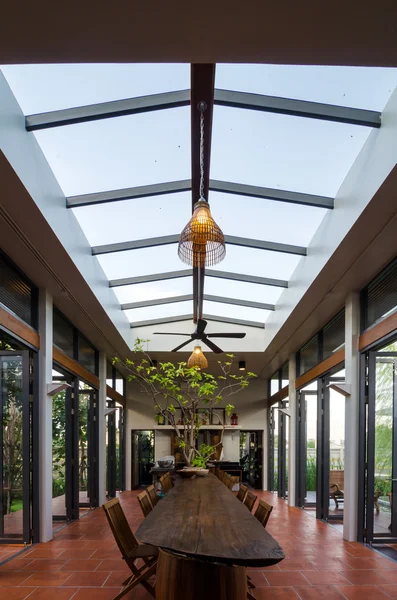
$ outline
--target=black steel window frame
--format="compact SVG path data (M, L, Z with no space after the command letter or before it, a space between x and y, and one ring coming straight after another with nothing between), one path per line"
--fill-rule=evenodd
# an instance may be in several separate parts
M286 441L285 432L287 416L280 412L278 422L278 446L277 450L278 466L277 491L275 488L275 466L274 439L275 435L274 418L274 410L283 407L283 403L279 402L277 407L273 406L268 408L268 491L276 491L280 497L285 499L287 490L286 483ZM268 381L268 398L283 389L283 372L287 366L288 373L288 362L274 373ZM271 393L271 381L274 381L276 378L278 391Z
M37 331L38 329L38 303L39 295L38 288L8 256L4 252L1 248L0 251L0 261L4 261L4 262L10 269L14 271L16 275L20 278L23 283L30 287L31 293L31 299L30 303L31 307L31 322L25 321L9 307L3 304L7 310L11 312L24 322L26 322L30 326Z
M395 258L379 273L370 281L367 284L360 292L360 327L361 333L371 328L374 324L381 319L370 320L369 313L369 290L370 286L376 282L380 284L388 278L390 272L397 267L397 258Z
M296 356L296 371L299 377L321 362L326 358L327 358L324 354L324 335L328 327L335 321L343 315L344 315L345 309L343 308L336 313L332 319L328 322L313 336L297 351ZM317 343L316 352L316 363L310 367L302 371L301 368L302 364L301 353L304 348L309 344L314 341L315 339ZM343 328L343 340L344 338L344 326Z
M111 376L112 382L111 384L107 383L112 389L116 390L116 380L118 379L122 379L123 383L123 392L120 394L124 397L125 397L126 391L126 379L118 369L108 361L107 364L107 374L108 376L108 369L112 370L111 371ZM107 376L107 381L109 379ZM119 378L116 376L119 375Z
M79 345L80 340L83 340L91 347L95 354L95 362L94 371L88 370L98 377L99 373L99 353L95 346L90 342L86 336L82 334L64 314L54 305L53 310L55 314L55 312L70 326L73 333L73 354L72 358L80 364L79 349ZM62 351L64 351L58 345L57 347Z

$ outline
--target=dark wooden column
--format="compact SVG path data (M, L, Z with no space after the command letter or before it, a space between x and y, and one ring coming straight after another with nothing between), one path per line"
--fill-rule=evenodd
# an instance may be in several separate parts
M197 105L201 102L205 102L207 106L204 116L204 196L208 201L210 168L210 155L214 98L215 64L191 64L191 138L192 150L191 154L192 160L192 208L199 198L200 182L200 112ZM193 268L193 319L195 323L202 317L203 309L204 279L205 269Z

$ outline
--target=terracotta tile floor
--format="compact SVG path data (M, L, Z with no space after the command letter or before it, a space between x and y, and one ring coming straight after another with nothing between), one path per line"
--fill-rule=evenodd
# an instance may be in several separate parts
M288 508L287 504L270 493L260 491L259 495L275 506L268 525L268 531L279 541L287 556L280 564L266 569L253 569L249 571L256 588L253 592L258 600L274 599L283 600L367 600L387 598L397 598L397 563L360 544L344 542L340 532L324 523L317 521L301 510ZM111 600L120 589L120 584L129 573L121 560L102 510L98 509L57 532L51 542L34 546L0 567L0 597L9 600L51 600L55 597L60 600ZM134 531L143 518L136 499L137 492L126 492L121 495L121 502ZM150 596L144 589L139 587L126 596L126 600L150 600Z

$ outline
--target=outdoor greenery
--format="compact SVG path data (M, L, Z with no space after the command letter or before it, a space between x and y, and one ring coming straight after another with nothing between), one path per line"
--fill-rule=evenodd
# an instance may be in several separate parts
M224 400L225 396L229 397L246 388L256 375L251 372L241 375L233 374L233 354L226 354L227 361L218 361L220 374L215 376L205 372L196 367L189 368L186 362L180 362L176 364L169 362L159 363L155 367L144 347L149 340L137 339L134 348L135 360L126 359L122 365L129 374L127 380L136 382L140 387L152 400L155 413L171 425L175 431L177 443L187 465L191 465L193 460L201 458L201 462L208 460L207 446L205 453L202 447L197 448L197 439L201 421L199 410L202 406L210 410L215 406L219 406ZM232 413L234 406L228 402L225 407L228 416ZM219 424L222 429L220 444L223 440L224 424ZM119 358L115 358L113 364L121 362ZM176 418L177 408L181 416Z
M316 459L313 457L307 457L306 470L306 491L316 491L317 473L317 468Z

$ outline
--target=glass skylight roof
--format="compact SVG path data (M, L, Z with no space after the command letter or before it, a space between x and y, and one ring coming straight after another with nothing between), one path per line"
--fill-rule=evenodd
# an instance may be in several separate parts
M256 111L215 106L214 111L212 154L211 161L211 177L217 180L237 182L246 184L334 197L367 138L371 132L371 128L306 118L260 112Z
M190 178L191 167L190 118L190 107L182 107L60 127L35 132L38 141L65 195L70 196Z
M334 198L352 165L373 129L369 127L214 105L210 175L215 180ZM35 136L66 197L191 179L191 107L179 107L46 129L26 134ZM190 65L97 65L45 65L7 66L2 69L25 115L29 115L148 95L189 89L190 85ZM215 88L378 111L382 111L397 84L397 69L375 68L261 65L216 65ZM91 247L178 234L191 216L192 192L183 192L71 208ZM329 209L211 191L209 195L213 216L225 235L290 245L308 247ZM98 255L98 259L109 280L160 274L189 269L177 258L177 244ZM288 281L303 257L295 254L261 250L228 244L226 259L212 270ZM276 306L285 288L206 277L203 294ZM114 292L120 304L125 304L193 294L193 278L187 277L115 287ZM129 309L124 312L132 323L189 314L186 323L178 323L178 330L192 331L192 301L186 301ZM204 299L204 315L264 323L272 311L262 308L221 303ZM218 331L242 330L241 326L219 323ZM165 326L147 327L148 334Z
M397 70L393 68L316 66L240 64L221 64L216 67L215 88L323 103L370 110L382 111L397 84Z

